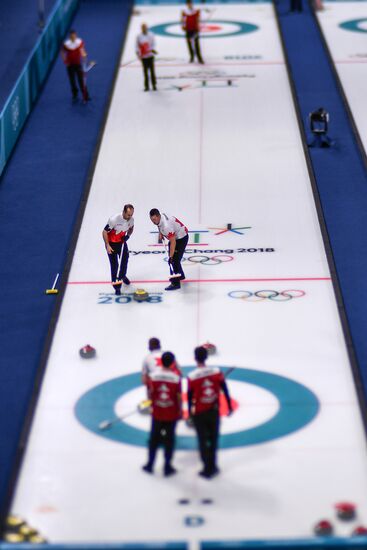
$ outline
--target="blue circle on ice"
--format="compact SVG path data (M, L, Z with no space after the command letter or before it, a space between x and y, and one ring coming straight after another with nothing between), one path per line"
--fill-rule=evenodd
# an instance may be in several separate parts
M367 33L367 18L358 18L360 19L355 19L347 21L344 22L339 24L339 27L345 30L356 32ZM363 25L364 23L364 26L360 26Z
M305 386L291 379L272 373L236 367L229 376L229 380L252 384L270 392L277 399L279 407L275 414L270 419L259 425L246 429L220 435L220 448L225 449L235 448L265 443L291 434L303 428L315 418L320 408L319 402L315 394ZM147 446L149 433L122 421L115 422L108 430L101 430L99 426L103 421L117 419L115 411L115 403L125 394L141 386L141 372L136 372L113 379L98 385L81 396L77 402L75 408L76 417L83 426L92 432L107 439L126 444L143 447ZM197 440L195 436L177 436L176 441L176 449L183 450L197 449ZM188 366L182 368L183 375L187 375L194 367ZM221 367L225 373L227 367Z
M238 21L220 20L212 20L208 21L202 21L203 25L222 26L224 27L224 32L220 34L215 32L211 33L200 33L200 38L219 38L233 36L250 33L258 30L259 28L257 25L250 23ZM170 31L170 27L175 27L181 24L177 21L170 22L153 26L149 29L153 34L166 37L179 38L183 38L185 34L181 34L174 31ZM237 29L225 31L225 26L228 25L233 26Z

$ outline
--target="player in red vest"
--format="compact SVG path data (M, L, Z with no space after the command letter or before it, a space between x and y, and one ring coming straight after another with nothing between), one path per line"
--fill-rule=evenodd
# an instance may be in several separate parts
M141 27L141 33L137 36L136 43L136 51L137 55L142 62L144 75L144 91L149 91L149 71L150 73L152 86L154 91L156 90L156 78L154 64L154 55L157 53L155 49L155 39L153 34L149 32L147 26L144 22Z
M207 358L207 350L202 346L196 348L194 353L197 364L197 368L188 374L188 406L189 414L193 419L194 424L198 437L200 454L204 467L199 473L202 477L209 479L218 474L219 470L217 466L216 459L219 431L219 400L220 392L223 391L228 405L229 416L233 411L227 386L223 374L218 367L209 367L204 364Z
M195 52L199 63L204 64L201 53L199 41L200 23L200 10L195 8L190 0L187 0L187 4L186 8L182 11L181 16L182 28L185 32L188 47L190 56L190 63L194 62Z
M90 99L86 84L84 72L82 66L83 61L85 60L87 56L84 45L84 41L78 37L75 30L70 30L69 37L63 44L61 52L62 57L67 69L69 79L72 93L73 100L76 100L78 95L78 90L77 83L78 83L84 102L88 101Z
M168 240L169 257L168 260L170 267L171 274L169 286L164 289L168 291L176 290L181 287L180 281L185 280L185 274L182 268L181 262L188 242L188 229L180 220L173 216L169 216L165 213L161 213L158 209L154 208L150 210L150 218L153 224L157 226L159 231L159 238L161 242L164 238Z
M130 285L130 281L126 275L127 271L129 256L129 252L127 242L134 230L134 208L132 204L125 204L122 213L119 213L109 218L108 222L102 231L102 235L110 264L111 272L111 279L116 295L121 295L121 290L122 282L126 285Z
M154 464L157 450L161 444L164 449L164 475L169 476L175 474L176 470L171 463L174 451L175 441L175 430L177 421L181 418L182 413L181 404L181 377L173 369L175 362L175 356L170 352L166 352L162 354L162 368L158 368L149 374L149 392L152 403L152 421L149 445L149 452L147 464L143 466L143 470L148 473L153 473Z

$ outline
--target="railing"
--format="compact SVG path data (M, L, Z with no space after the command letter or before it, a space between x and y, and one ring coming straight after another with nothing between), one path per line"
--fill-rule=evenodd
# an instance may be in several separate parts
M50 67L60 49L60 45L78 5L80 0L59 0L49 17L42 33L32 51L0 115L0 177L3 171L30 112L39 94L41 88L47 76Z

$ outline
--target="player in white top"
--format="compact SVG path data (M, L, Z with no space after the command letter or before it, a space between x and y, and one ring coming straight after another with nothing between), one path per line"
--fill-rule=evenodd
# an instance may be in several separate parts
M148 386L148 380L149 376L157 367L161 367L162 365L161 359L162 353L160 341L158 338L153 337L149 339L148 346L150 353L144 358L142 368L142 381L144 385Z
M152 86L154 91L156 90L156 80L154 64L154 55L157 53L155 49L155 39L153 34L149 32L147 26L144 22L141 27L141 33L137 36L136 43L136 51L137 55L142 62L144 75L144 91L149 91L149 81L148 70L150 73Z
M154 208L150 212L150 220L158 227L160 235L159 236L160 240L166 238L169 242L169 261L171 275L170 280L170 285L164 289L167 290L175 290L180 288L180 281L185 280L185 275L181 265L181 261L188 242L188 228L179 220L173 216L169 216L164 213L161 214L158 209Z
M109 260L111 269L111 281L117 295L121 295L121 290L122 280L126 285L130 285L130 281L126 276L129 254L127 242L134 230L134 207L130 204L125 204L122 214L116 214L109 219L107 224L104 228L102 234Z

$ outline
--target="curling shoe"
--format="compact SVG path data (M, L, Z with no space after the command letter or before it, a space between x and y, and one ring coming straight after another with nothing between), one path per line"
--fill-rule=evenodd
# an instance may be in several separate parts
M167 477L171 476L177 473L177 470L170 465L166 466L165 465L164 472L164 476Z
M176 285L171 283L168 287L165 288L166 292L167 291L177 290L181 288L180 285Z

